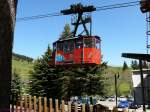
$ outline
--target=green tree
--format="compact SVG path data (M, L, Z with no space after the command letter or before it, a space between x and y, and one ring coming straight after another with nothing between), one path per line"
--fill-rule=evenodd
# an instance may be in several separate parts
M63 95L61 95L61 91L62 85L61 80L58 79L62 77L61 76L57 74L62 71L61 70L61 69L56 67L52 64L49 63L48 55L51 55L51 51L49 45L47 49L47 50L43 56L35 61L34 65L33 70L31 73L31 78L30 76L31 83L30 88L31 86L30 90L30 94L38 96L45 96L54 98L58 98Z
M83 67L81 66L77 67L69 66L66 70L66 66L54 66L53 64L49 64L49 58L48 60L49 54L51 57L51 52L50 47L48 47L46 52L45 53L40 59L36 60L34 65L33 70L31 73L32 74L30 79L32 83L31 84L31 88L30 93L33 95L40 96L44 96L56 98L62 98L68 101L71 96L75 96L90 95L100 94L100 95L104 94L104 88L105 88L103 71L104 71L107 66L104 62L101 66L99 65L93 67L89 66Z
M124 61L122 70L124 71L128 69L128 66L126 62Z
M72 37L71 36L71 31L69 23L68 25L67 23L64 27L64 29L62 33L63 34L61 34L59 39L64 39Z
M137 60L132 60L131 63L131 68L135 70L135 69L139 69L139 66Z
M132 59L131 64L132 65L130 65L133 70L134 66L134 61Z
M121 95L128 96L130 93L130 89L131 89L129 84L127 82L123 81L118 85L118 95L121 96Z
M142 67L146 69L147 67L148 69L148 63L147 65L146 61L143 61L142 63Z
M139 69L139 64L137 60L135 60L133 61L132 59L131 64L132 69ZM144 68L148 68L148 63L147 65L146 61L142 61L142 67Z
M96 94L100 95L104 95L106 92L104 72L104 68L106 68L106 63L103 63L105 64L95 66L95 67L90 66L82 67L71 68L63 71L63 77L65 77L65 79L63 85L63 89L65 93L66 94L63 94L64 99L71 98L69 97L74 96L91 95L96 95ZM67 89L64 89L65 88Z
M12 74L11 87L11 103L13 103L13 104L17 102L19 99L21 95L22 82L20 77L16 70L17 69L14 69Z
M69 100L69 98L73 95L74 89L75 85L74 87L75 81L75 73L73 72L69 69L65 69L60 73L62 74L62 78L61 79L63 83L62 90L62 98L65 100Z

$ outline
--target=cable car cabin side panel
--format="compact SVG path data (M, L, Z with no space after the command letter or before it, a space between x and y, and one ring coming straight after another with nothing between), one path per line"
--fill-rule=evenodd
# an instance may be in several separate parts
M55 65L62 65L64 60L64 55L63 51L62 51L58 50L60 51L55 51L54 56L55 54L54 58L55 62L54 61Z
M74 49L74 52L72 53L64 53L63 51L59 51L55 52L55 57L54 55L55 59L55 65L59 65L74 64L83 64L87 63L100 64L101 62L101 54L100 49L92 48L80 48L78 49Z
M82 59L83 55L82 48L76 48L74 51L74 64L82 64L84 60Z
M84 62L83 60L84 63L95 64L101 64L101 54L100 47L101 49L100 39L95 37L92 37L88 38L84 38L84 46L83 51L84 57L83 55L84 60L83 58Z
M55 55L54 58L55 62L54 60L55 65L59 65L72 64L73 62L73 57L74 45L74 41L72 40L68 40L64 41L58 41L53 44L53 48L55 45L54 54Z
M101 62L101 53L100 49L92 48L82 48L78 49L75 49L74 52L74 64L87 64L85 63L94 64L100 64Z
M83 49L84 53L84 63L91 63L100 64L101 62L101 56L100 49L92 48L85 48Z
M60 65L71 64L75 63L73 61L73 54L71 53L65 53L62 51L59 51L55 52L55 57L54 55L55 59L55 65Z

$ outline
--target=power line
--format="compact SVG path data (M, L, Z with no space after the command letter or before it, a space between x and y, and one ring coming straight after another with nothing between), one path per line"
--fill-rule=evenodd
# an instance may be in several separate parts
M117 4L109 5L98 7L96 7L96 11L108 10L118 8L129 7L139 5L140 1L137 1L133 2L129 2Z
M140 3L140 1L136 1L132 2L127 2L121 3L110 5L103 6L97 7L96 8L108 7L115 6L117 6L128 5L133 4Z
M62 16L64 14L58 13L48 13L50 14L46 14L33 16L26 17L18 18L15 20L18 22L26 21L38 19L47 18L57 16Z
M97 7L96 6L96 11L98 11L109 10L118 8L129 7L139 5L140 1L135 1L133 2L129 2L116 4L103 6ZM33 20L45 18L48 18L57 16L61 16L64 14L60 13L48 13L50 14L46 14L33 16L19 18L18 17L16 21L19 22Z

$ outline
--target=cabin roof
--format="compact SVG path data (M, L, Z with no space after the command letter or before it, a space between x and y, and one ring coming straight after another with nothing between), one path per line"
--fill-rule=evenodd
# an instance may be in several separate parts
M76 37L64 39L60 39L54 42L53 44L58 43L56 42L61 42L65 41L78 39L87 38L96 38L101 41L100 37L98 36L78 36L80 37Z
M134 59L144 60L150 62L150 54L145 54L131 53L122 53L122 57Z

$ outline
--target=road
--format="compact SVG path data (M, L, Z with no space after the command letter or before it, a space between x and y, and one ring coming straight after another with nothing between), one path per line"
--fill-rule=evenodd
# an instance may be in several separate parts
M98 101L98 105L99 104L109 107L110 110L114 110L112 109L116 106L116 102L115 101L111 101L105 100L107 101ZM128 112L143 112L142 107L141 108L135 109L128 109L127 108ZM147 108L146 112L150 112L150 108L149 111ZM123 109L118 109L121 110Z

